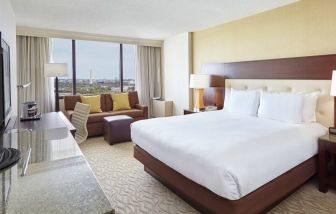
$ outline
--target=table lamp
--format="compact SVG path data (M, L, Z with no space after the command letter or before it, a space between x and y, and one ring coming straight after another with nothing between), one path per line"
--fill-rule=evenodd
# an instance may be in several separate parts
M46 63L44 67L44 73L45 77L55 77L55 86L54 84L55 90L55 110L56 112L59 111L59 102L58 83L58 77L67 77L68 75L67 63Z
M190 88L193 88L195 91L195 96L194 109L197 110L204 108L204 100L203 102L204 94L204 89L210 87L210 77L209 75L201 74L191 74L190 77Z

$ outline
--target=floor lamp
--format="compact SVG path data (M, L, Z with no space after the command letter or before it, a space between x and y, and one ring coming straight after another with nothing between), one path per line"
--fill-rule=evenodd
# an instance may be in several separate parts
M58 77L67 77L68 75L67 63L46 63L44 69L44 70L45 77L55 77L55 86L54 84L55 91L54 89L55 95L55 110L56 112L59 111L59 98L58 81Z

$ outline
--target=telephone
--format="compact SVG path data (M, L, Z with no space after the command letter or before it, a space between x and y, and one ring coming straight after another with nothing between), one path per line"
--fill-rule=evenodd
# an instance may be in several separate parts
M212 111L217 110L217 106L206 106L205 109L205 111Z

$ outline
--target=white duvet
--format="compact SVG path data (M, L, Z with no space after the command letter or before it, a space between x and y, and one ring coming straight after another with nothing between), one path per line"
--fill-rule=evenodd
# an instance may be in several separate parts
M132 141L153 156L183 175L220 196L233 200L239 199L313 156L317 153L317 138L326 133L328 129L317 123L293 124L255 117L241 116L221 110L210 112L163 118L144 120L133 123L131 127Z

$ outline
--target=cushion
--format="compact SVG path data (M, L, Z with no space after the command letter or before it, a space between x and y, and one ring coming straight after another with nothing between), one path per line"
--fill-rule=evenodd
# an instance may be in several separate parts
M304 94L303 103L303 122L307 123L312 122L316 122L316 111L317 101L319 97L320 93L318 92L313 92L311 93L306 93Z
M97 113L102 112L101 107L101 102L100 100L101 96L99 95L95 96L81 96L81 99L82 103L87 104L90 106L90 113Z
M262 90L260 98L260 104L258 112L258 116L264 118L277 120L286 122L295 123L303 123L303 104L304 94L295 93L263 92Z
M104 111L112 111L113 109L113 104L112 97L110 93L106 94L104 94L105 100L105 108L106 110Z
M144 112L142 110L136 109L129 109L131 110L126 110L114 111L113 110L112 115L125 115L129 116L133 118L144 117Z
M96 123L103 122L103 118L105 117L112 116L112 112L102 112L98 113L90 114L88 118L88 123Z
M139 104L138 94L137 91L131 91L129 92L128 93L129 101L131 108L135 108L136 104Z
M127 110L131 109L128 96L128 93L115 93L110 96L112 96L113 104L113 111L126 110Z
M241 90L231 89L231 90L228 107L228 111L234 113L238 113L242 115L246 115L255 116L257 115L260 97L260 91L256 90Z
M111 116L106 117L105 116L104 121L109 123L111 122L126 121L124 120L129 121L133 121L133 118L129 116L125 115L113 115Z
M65 110L74 110L75 106L77 102L81 102L81 97L76 95L73 95L69 96L64 96L64 104Z
M105 96L106 95L102 94L100 96L100 103L102 112L108 111L106 109Z
M103 122L104 117L119 115L125 115L129 116L133 118L143 117L144 112L142 110L136 109L131 109L129 110L112 111L106 112L96 113L94 114L90 114L88 119L88 123L98 123Z

